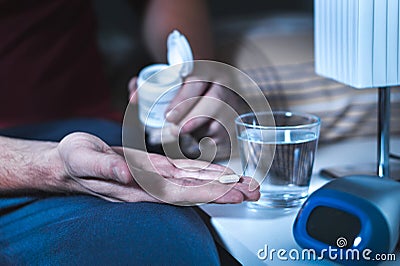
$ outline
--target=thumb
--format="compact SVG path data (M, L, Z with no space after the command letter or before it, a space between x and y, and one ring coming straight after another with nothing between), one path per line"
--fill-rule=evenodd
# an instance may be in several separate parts
M58 145L58 151L64 165L67 174L76 177L94 177L111 180L123 183L128 183L133 179L123 156L119 155L100 139L92 135L84 133L73 133L66 136Z
M123 157L119 155L112 151L106 153L97 151L92 151L90 156L90 160L87 161L87 167L84 167L86 170L84 174L88 176L96 177L116 181L120 183L127 184L132 181L132 177L129 170L127 165Z
M128 84L129 98L131 103L136 104L138 100L137 85L137 77L133 77L129 82Z

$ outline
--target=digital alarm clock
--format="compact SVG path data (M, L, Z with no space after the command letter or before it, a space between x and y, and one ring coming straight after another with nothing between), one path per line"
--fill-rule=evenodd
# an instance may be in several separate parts
M298 213L293 226L293 234L296 241L302 248L315 250L322 257L352 265L359 264L363 265L367 263L375 264L379 262L376 256L380 254L388 254L394 251L399 237L400 213L400 183L389 179L382 179L377 177L359 176L351 176L331 181L310 195L301 208Z

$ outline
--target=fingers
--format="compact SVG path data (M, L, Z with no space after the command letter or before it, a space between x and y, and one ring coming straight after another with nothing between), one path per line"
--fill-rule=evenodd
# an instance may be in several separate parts
M239 203L245 200L257 200L259 196L258 191L249 191L249 184L250 182L248 178L241 178L239 183L222 183L219 181L220 177L234 174L233 170L227 167L202 161L182 159L178 160L172 160L160 155L148 154L147 157L151 162L152 166L142 163L147 160L142 156L140 161L129 162L135 158L127 159L136 182L146 191L152 196L163 202L180 205L191 205L201 203L213 202L220 203ZM130 149L126 149L125 154L129 156Z
M142 151L126 148L124 148L124 154L126 159L130 166L134 168L156 173L166 178L182 178L186 177L210 180L218 179L222 175L228 175L234 173L231 169L217 164L212 164L206 161L182 159L172 159L158 154L146 153ZM122 148L113 147L113 150L119 154L123 154Z
M211 202L220 204L233 203L240 203L244 201L251 201L258 200L259 196L259 191L248 191L248 184L242 183L238 183L234 185L220 184L221 183L188 178L182 179L174 179L172 183L169 179L161 178L154 173L139 171L134 174L141 177L140 178L151 184L151 188L145 184L146 192L134 182L127 185L109 182L104 180L92 179L84 179L74 178L77 184L81 187L81 191L111 201L115 201L136 202L140 201L157 202L162 202L179 205L192 205Z
M231 174L235 173L231 169L224 166L218 164L214 164L204 161L197 160L179 159L174 159L176 160L171 160L171 163L177 168L182 170L191 171L195 171L204 169L212 171L212 170L215 171L226 172L227 174Z
M205 125L190 134L196 139L199 140L205 137L206 136L210 137L216 141L221 140L226 140L228 136L227 137L227 132L226 130L221 123L215 120L209 120Z
M164 156L158 154L148 153L139 150L127 148L123 148L123 151L126 160L129 165L130 169L139 169L143 171L152 172L164 177L172 177L175 170L175 165L171 164L170 159ZM119 153L122 152L122 149L114 147L112 148Z
M209 83L201 81L194 81L196 80L195 76L187 79L182 87L172 101L168 107L166 113L166 120L171 123L178 124L181 119L192 109L193 109L196 104L198 99L197 97L201 96L206 92L209 87Z
M215 200L214 203L240 203L244 201L256 201L260 198L260 194L259 187L256 189L251 190L251 189L249 185L252 179L253 178L247 177L241 177L241 180L233 186L231 190L230 190L225 194Z
M245 199L243 194L239 191L235 189L233 189L228 192L224 194L216 199L212 201L212 203L225 204L235 204L242 203Z
M163 202L180 205L191 205L211 202L223 204L228 203L240 203L244 201L257 201L260 195L258 188L254 190L250 190L250 184L252 179L249 177L241 177L238 183L223 183L219 181L220 177L233 175L234 171L228 167L199 160L175 159L175 160L156 154L149 154L136 150L125 148L124 153L137 183L151 196ZM122 149L118 147L112 147L116 152L122 154ZM129 193L121 198L129 198Z
M231 184L222 184L216 181L205 183L206 181L195 179L181 179L177 180L173 180L177 182L176 184L181 186L176 197L175 201L179 203L185 202L200 203L210 203L210 202L223 204L230 203L240 203L244 201L255 201L259 199L260 195L259 190L250 191L248 184L241 183Z
M243 194L245 202L246 201L257 201L260 197L260 193L259 189L251 190L249 184L242 183L238 182L234 187L234 189L239 191Z
M128 84L129 98L131 103L137 104L138 100L137 85L137 77L133 77L129 82Z
M238 203L242 202L245 198L241 191L232 189L232 185L222 184L216 181L208 181L196 179L188 178L181 179L176 179L167 186L170 193L167 198L169 202L176 204L183 205L189 205L214 202L219 203Z
M184 171L180 170L178 171L174 174L174 178L191 178L203 180L220 180L222 176L230 175L229 174L228 172L224 172L212 170L202 169L203 170L193 171Z
M152 186L145 185L146 191L141 188L134 182L130 184L126 185L115 183L111 183L105 180L91 179L84 179L74 178L75 182L81 187L81 191L111 201L115 201L136 202L140 201L157 202L162 202L179 205L193 205L201 203L208 203L210 202L223 204L230 203L240 203L244 201L251 201L258 200L259 196L259 190L250 192L247 184L242 183L238 183L234 185L221 184L217 182L210 182L202 180L188 178L182 179L176 179L172 182L168 179L160 178L155 173L139 171L134 173Z
M185 159L183 160L171 160L171 164L172 164L176 167L173 176L175 178L192 178L204 180L219 180L223 176L235 174L233 170L227 167L221 165L209 163L209 162L198 160L189 160Z
M224 123L232 120L237 114L233 105L232 107L229 99L226 97L230 96L229 90L217 84L213 84L204 96L197 100L194 106L194 101L186 101L193 106L191 107L189 112L185 113L185 116L178 122L181 127L181 133L185 134L197 131L200 128L204 126L209 123L210 119L217 120Z
M129 183L132 179L128 168L123 157L112 152L111 151L106 153L93 151L88 151L87 153L83 152L79 157L84 156L88 159L81 158L82 168L80 172L82 176L98 177L99 178L109 179L125 184Z
M223 184L219 180L225 176L234 175L234 171L231 169L221 165L215 164L209 164L206 162L191 160L173 160L172 163L176 165L178 170L175 173L173 178L183 179L184 181L178 181L175 179L171 182L181 185L184 182L183 185L187 186L191 185L192 186L200 184L198 193L204 193L202 186L206 186L209 190L208 200L212 199L213 202L218 203L239 203L243 201L255 201L259 199L260 195L259 189L251 189L250 184L252 182L252 178L248 177L241 177L239 182L232 184ZM196 198L191 199L204 200L204 198L198 198L196 194ZM218 197L217 193L222 193ZM210 182L207 184L203 182Z

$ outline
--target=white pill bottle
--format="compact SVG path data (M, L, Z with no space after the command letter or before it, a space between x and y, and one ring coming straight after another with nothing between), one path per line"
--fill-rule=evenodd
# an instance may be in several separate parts
M137 82L138 88L138 107L139 119L145 127L146 139L146 145L155 146L165 142L171 141L171 135L165 134L168 130L169 124L165 118L165 113L168 106L179 90L185 77L189 75L193 70L193 54L190 46L185 36L175 30L168 36L167 43L167 56L168 64L155 64L147 66L140 71ZM151 152L158 152L157 147L156 150Z

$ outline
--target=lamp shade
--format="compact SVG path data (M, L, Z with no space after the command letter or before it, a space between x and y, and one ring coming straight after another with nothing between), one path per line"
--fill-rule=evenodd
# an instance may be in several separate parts
M399 17L400 9L399 0L315 0L315 65L317 74L333 79L356 88L365 88L400 85L400 62Z

